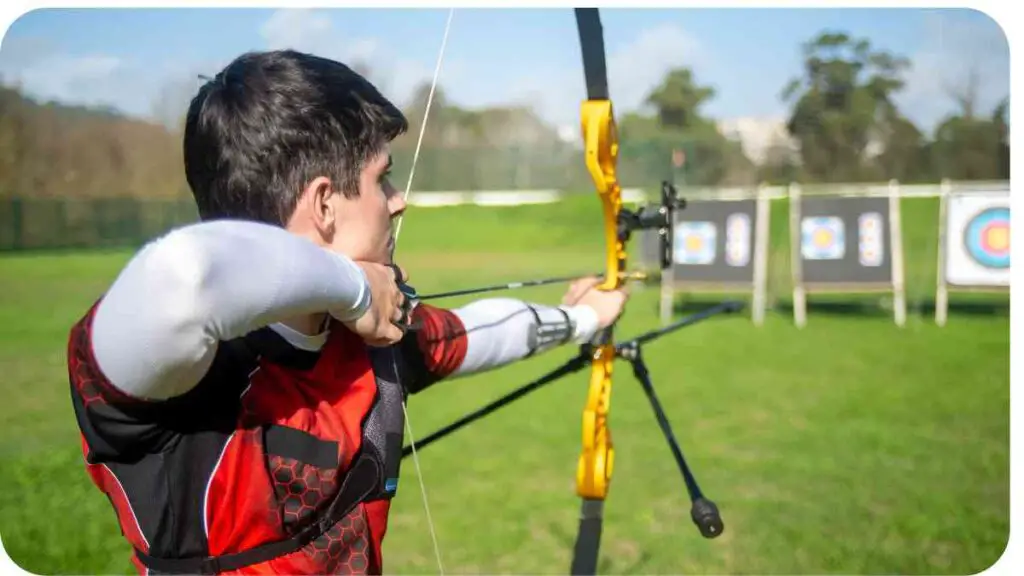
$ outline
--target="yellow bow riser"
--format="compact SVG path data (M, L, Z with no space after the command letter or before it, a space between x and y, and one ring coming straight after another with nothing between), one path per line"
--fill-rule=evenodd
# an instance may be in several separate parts
M608 100L586 100L581 107L581 117L582 131L585 148L585 162L602 203L604 228L607 250L605 279L600 288L607 290L616 289L621 285L621 274L626 269L626 253L624 245L618 234L618 216L622 206L620 185L617 179L617 164L619 148L617 129L614 118L612 102Z
M618 142L612 104L609 100L588 100L581 105L581 120L585 150L585 160L602 204L604 229L606 242L606 275L600 289L611 290L619 288L623 282L622 274L626 266L626 253L624 243L618 232L618 220L621 207L621 191L616 173L618 152ZM604 499L607 495L614 464L614 452L610 431L607 424L615 356L614 343L609 329L592 352L592 369L587 401L583 412L582 435L582 448L577 471L577 492L580 497L592 499Z

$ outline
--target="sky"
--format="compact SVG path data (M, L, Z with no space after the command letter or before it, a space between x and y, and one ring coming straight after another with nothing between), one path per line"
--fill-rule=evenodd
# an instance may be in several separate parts
M213 75L231 59L248 50L294 48L347 62L367 62L380 89L397 102L405 103L416 86L432 77L448 14L448 9L180 9L51 9L31 11L13 22L0 43L0 75L6 83L18 82L32 96L72 103L109 105L133 115L179 114L199 85L198 74ZM779 95L788 81L801 73L801 44L825 30L843 31L870 41L873 47L909 57L914 66L907 75L907 87L896 100L906 115L927 131L956 108L947 88L962 85L972 67L978 71L980 107L986 112L1009 93L1009 49L1002 28L986 14L971 10L898 8L680 9L602 9L611 96L619 112L636 108L668 70L679 65L693 68L698 82L714 87L717 95L702 110L716 119L783 118L788 108ZM542 9L457 9L452 20L439 81L450 101L470 107L516 103L531 103L550 122L575 129L585 89L573 11L567 8Z

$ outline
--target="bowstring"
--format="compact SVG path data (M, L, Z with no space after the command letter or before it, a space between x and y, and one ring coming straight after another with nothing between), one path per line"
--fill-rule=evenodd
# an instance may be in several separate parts
M407 202L412 185L416 167L421 149L432 103L438 81L448 39L454 12L454 8L450 8L446 22L443 37L434 72L415 149L407 184L403 193L403 202ZM415 436L411 426L405 395L403 393L402 406L405 423L410 439L410 444L413 458L430 533L440 574L444 573L439 544L428 501L426 488L415 444ZM393 238L392 249L392 263L404 217L404 211L398 218ZM396 365L396 378L400 377Z
M403 201L407 202L412 185L416 167L421 149L427 123L441 68L455 8L450 8L447 19L440 49L427 99L423 118L416 145L408 179L403 195ZM393 251L396 246L404 218L404 212L399 217L395 228Z

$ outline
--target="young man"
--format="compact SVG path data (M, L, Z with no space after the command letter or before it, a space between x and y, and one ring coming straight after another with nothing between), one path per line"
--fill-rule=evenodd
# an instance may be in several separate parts
M404 428L403 399L443 379L489 370L569 342L586 340L621 314L625 293L597 291L593 279L574 283L558 308L503 298L482 299L453 311L407 301L398 284L408 279L392 261L392 220L404 211L403 199L388 180L390 142L408 128L403 114L362 77L340 63L290 51L243 54L199 90L188 111L184 142L185 170L203 221L171 232L144 247L72 329L68 349L72 399L81 433L88 474L111 501L140 573L381 573L381 543L399 474Z

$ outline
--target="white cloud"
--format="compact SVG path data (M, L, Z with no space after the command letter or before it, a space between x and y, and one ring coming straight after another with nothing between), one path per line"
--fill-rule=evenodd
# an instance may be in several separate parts
M16 51L10 53L6 43L0 57L0 73L5 83L19 85L29 95L46 100L72 101L77 103L93 105L118 105L123 101L119 83L125 79L128 71L123 60L117 57L103 54L72 55L53 53L42 53L31 56L24 56Z
M906 87L896 98L898 106L916 123L928 132L947 114L957 112L956 103L950 95L950 89L961 90L974 70L977 74L978 113L987 115L998 102L1009 94L1009 51L1007 41L1000 26L991 19L955 19L943 14L931 14L927 23L930 41L923 49L909 56L913 66L906 76Z
M328 41L333 28L330 16L311 9L295 9L293 10L278 10L264 23L260 30L260 34L267 43L267 49L277 49L290 48L312 52L321 52L326 48L330 48Z
M616 102L626 109L634 109L642 106L644 100L650 90L659 83L670 69L683 66L694 68L696 64L706 57L696 40L688 35L684 30L674 25L666 24L656 27L643 30L633 41L610 54L608 61L609 77L609 88Z
M260 33L268 49L279 49L290 48L350 64L365 64L369 69L370 78L381 91L400 104L405 103L419 84L432 78L433 69L420 61L402 57L375 38L363 37L347 34L337 26L331 15L317 9L281 9L274 12L261 28ZM447 60L441 76L450 78L459 68Z
M640 108L652 86L657 85L669 70L676 67L700 68L710 57L696 40L680 27L670 23L643 30L630 41L618 47L606 47L609 91L618 113ZM514 101L531 104L544 118L557 124L575 129L578 118L580 101L587 97L581 62L578 69L569 71L551 64L540 63L528 76L513 80L509 93Z
M171 96L167 87L175 87L173 98L187 100L181 89L184 68L179 62L168 62L163 66L150 62L140 63L128 58L99 53L89 54L71 54L58 52L50 41L36 37L15 37L5 39L0 52L0 75L5 85L16 85L28 96L45 101L56 101L69 104L93 106L108 106L137 117L151 117L158 106L158 114L166 114ZM175 104L174 109L184 111L185 104ZM194 70L190 78L196 78Z

